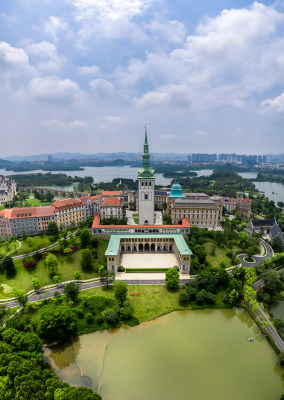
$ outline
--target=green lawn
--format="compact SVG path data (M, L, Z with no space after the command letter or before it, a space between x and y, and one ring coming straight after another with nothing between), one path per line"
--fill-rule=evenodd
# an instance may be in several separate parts
M5 208L5 206L1 204L0 206L0 210L4 210Z
M192 309L191 305L185 307L180 305L178 299L180 293L182 289L175 291L169 291L165 286L159 285L128 285L128 299L133 307L134 311L133 315L138 318L140 322L151 320L165 314L175 311L188 309ZM112 297L114 296L112 288L108 290L101 287L87 290L80 293L80 297L85 294L91 295L96 294L101 294L105 296ZM225 291L219 291L216 296L216 304L211 307L213 308L224 307L223 298ZM194 309L202 308L208 308L208 306L200 306L194 305ZM137 293L140 292L140 296L131 296L130 293Z
M21 246L18 250L11 254L12 257L18 255L24 254L35 251L48 246L52 244L51 240L50 242L50 237L46 235L40 235L36 236L31 236L24 240L25 239L19 239ZM1 258L11 251L16 249L19 247L19 243L15 240L11 241L13 242L4 242L0 244L0 256Z
M28 199L26 199L25 202L26 206L47 206L53 204L50 202L45 202L38 199L30 198Z
M5 273L0 273L0 282L6 284L7 284L13 288L22 289L26 291L33 289L32 284L32 278L38 278L42 285L43 286L49 285L54 283L49 274L49 272L45 265L44 260L41 260L33 270L26 270L23 265L22 259L14 261L16 269L16 275L11 278L7 278ZM81 262L81 250L78 250L77 252L69 256L58 254L56 255L58 262L58 274L62 276L62 281L66 281L74 279L74 271L80 271L81 273L82 279L89 279L99 276L94 271L88 272L81 271L80 260ZM107 241L101 241L101 242L97 251L97 256L94 261L94 266L98 268L101 265L105 263L105 258L104 254L107 246ZM2 296L0 292L0 298Z
M224 260L226 262L227 266L227 267L231 266L231 260L230 258L226 256L226 253L231 250L227 248L222 248L216 245L216 243L212 241L208 241L203 245L207 253L206 260L209 264L210 263L211 267L219 267L219 264L220 260ZM236 254L236 255L241 253L243 252L239 247L235 246L233 246L232 252ZM212 249L214 246L215 248L215 255L211 255Z
M134 316L138 318L140 322L146 321L177 310L191 309L191 306L185 307L179 305L178 298L180 291L168 291L165 286L159 285L128 285L128 297L134 309ZM80 293L80 296L87 294L102 294L106 296L113 297L113 289L106 290L101 287L84 291ZM130 296L131 293L137 293L140 292L140 296Z

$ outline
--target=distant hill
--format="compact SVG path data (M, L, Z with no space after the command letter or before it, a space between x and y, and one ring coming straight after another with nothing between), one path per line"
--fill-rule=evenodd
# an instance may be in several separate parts
M124 152L108 153L94 153L92 154L78 153L60 152L58 153L52 153L35 155L25 156L21 156L15 155L6 157L6 160L13 162L21 162L26 161L31 162L46 161L48 160L48 156L52 156L53 160L85 160L122 159L132 159L141 158L141 153ZM187 160L187 154L165 153L151 153L152 157L160 160L165 159L165 160L172 159L182 159Z
M0 167L1 169L6 168L12 165L13 163L11 161L0 159Z

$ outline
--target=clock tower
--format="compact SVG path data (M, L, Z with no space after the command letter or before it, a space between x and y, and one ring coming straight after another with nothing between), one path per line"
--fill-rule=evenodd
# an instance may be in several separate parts
M143 161L142 165L142 169L138 173L138 201L139 221L139 225L154 225L154 204L155 182L155 178L154 171L150 165L150 160L149 147L147 137L147 128L145 125L145 132L144 151L142 157Z

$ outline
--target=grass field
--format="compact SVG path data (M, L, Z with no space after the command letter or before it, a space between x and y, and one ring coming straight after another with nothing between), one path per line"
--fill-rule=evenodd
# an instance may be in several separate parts
M140 322L151 320L165 314L175 311L188 309L192 309L191 305L185 307L180 305L178 299L181 289L174 291L170 291L163 285L128 285L128 298L134 310L133 315L138 318ZM91 295L94 294L101 294L105 296L112 297L114 296L113 289L107 290L101 287L87 290L80 293L80 297L85 294ZM216 296L216 303L212 308L224 307L222 302L225 291L220 291ZM139 296L134 295L132 296L129 294L141 292ZM200 308L208 308L206 306ZM199 308L196 306L193 308Z
M33 270L26 270L23 265L22 259L19 260L15 260L14 263L16 270L16 274L11 278L7 278L4 272L0 272L0 282L8 285L15 289L22 289L26 292L33 289L32 282L32 278L38 278L42 286L50 285L54 283L45 264L44 260L41 260ZM62 281L66 281L74 279L74 271L80 271L82 279L89 279L99 276L94 271L86 272L82 271L80 263L81 259L81 250L79 250L72 255L67 256L59 254L56 255L58 262L57 272L61 275ZM104 254L108 243L102 240L99 247L97 250L97 256L94 260L94 264L95 268L105 263L105 258ZM1 292L0 297L1 299Z
M28 199L26 199L25 202L26 206L30 207L31 206L47 206L53 204L50 202L45 202L38 199L30 198Z
M212 241L208 241L203 245L207 253L206 260L210 265L212 267L219 267L219 264L220 260L224 260L229 268L230 265L231 267L231 260L226 254L226 253L231 250L227 248L222 248L218 246L213 242ZM232 252L236 254L241 254L242 250L236 246L233 246ZM214 247L215 249L215 254L213 255L211 254Z
M18 255L24 254L35 251L48 246L52 244L51 240L50 242L50 237L46 235L40 235L36 236L31 236L24 240L25 239L19 239L21 246L18 250L11 254L11 257ZM20 246L16 240L11 241L13 242L4 242L0 244L0 257L2 258L11 251L16 249Z

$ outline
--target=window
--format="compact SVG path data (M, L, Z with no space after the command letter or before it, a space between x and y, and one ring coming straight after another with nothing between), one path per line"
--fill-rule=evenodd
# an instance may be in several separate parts
M151 182L149 182L149 186L151 186Z
M144 196L144 200L148 200L148 195L147 192Z

